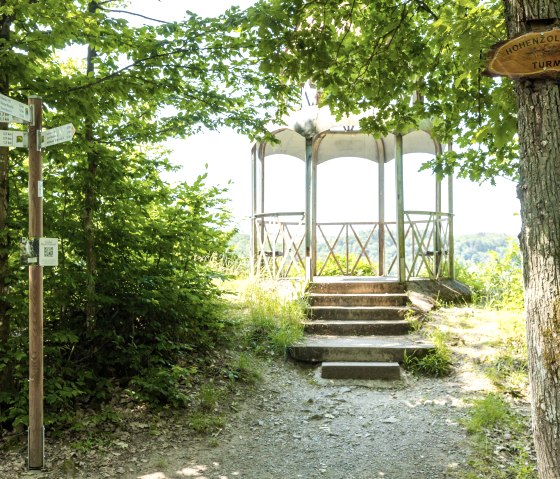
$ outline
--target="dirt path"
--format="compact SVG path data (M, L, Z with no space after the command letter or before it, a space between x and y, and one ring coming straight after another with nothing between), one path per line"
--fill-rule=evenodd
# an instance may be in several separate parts
M465 464L465 434L457 421L465 414L462 399L464 384L459 380L410 379L390 386L363 382L332 383L318 379L315 372L288 365L272 367L256 392L218 436L181 443L180 447L147 456L147 463L127 468L126 478L159 479L191 478L224 479L242 478L255 479L308 478L357 479L386 478L397 479L446 478L454 470Z
M297 478L364 479L439 479L455 477L454 473L465 469L469 454L465 431L459 421L467 415L466 399L483 394L493 389L489 381L480 371L475 360L489 353L489 341L496 333L482 320L478 331L461 329L460 341L453 347L456 369L450 377L444 379L405 377L402 381L391 383L364 381L333 382L319 379L317 369L306 369L290 363L274 363L264 366L263 379L254 386L249 397L239 394L232 402L237 412L230 415L226 426L216 434L208 436L194 434L187 424L189 419L175 416L149 415L139 411L114 430L108 431L110 441L76 451L76 445L63 440L49 442L47 449L47 470L38 474L26 471L24 465L25 451L15 451L0 459L0 478L7 479L30 477L45 479L71 478L90 479L114 478L135 479L293 479Z

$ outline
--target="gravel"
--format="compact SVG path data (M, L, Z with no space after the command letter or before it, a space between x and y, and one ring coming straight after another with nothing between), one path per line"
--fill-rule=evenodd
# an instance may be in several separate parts
M451 380L406 378L402 381L387 383L368 381L328 381L320 379L317 370L305 370L291 365L271 366L263 383L218 436L189 441L166 462L165 467L154 467L160 457L152 457L146 467L136 468L126 478L159 479L191 478L206 479L246 478L251 479L310 478L352 479L393 478L437 479L446 478L465 465L465 433L458 423L465 414L461 383Z
M305 368L289 363L266 365L263 380L256 385L249 397L240 394L236 403L237 412L230 416L226 426L216 433L207 436L194 434L187 426L187 420L151 417L133 421L113 432L115 438L108 447L95 449L79 454L67 443L47 440L47 466L43 472L26 471L24 464L25 451L13 451L0 457L0 478L5 479L32 477L39 479L77 478L84 479L122 478L127 479L290 479L294 478L349 479L437 479L453 477L453 473L464 468L467 460L466 435L459 422L466 410L463 398L467 395L468 377L459 374L447 379L417 378L406 375L403 380L390 382L325 380L319 378L319 368Z

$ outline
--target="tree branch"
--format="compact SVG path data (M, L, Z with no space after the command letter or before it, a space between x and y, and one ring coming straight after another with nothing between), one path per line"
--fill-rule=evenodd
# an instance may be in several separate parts
M161 20L150 17L137 13L124 10L111 9L103 8L104 11L112 13L120 13L138 17L151 21L163 24L169 24L174 23L169 21Z

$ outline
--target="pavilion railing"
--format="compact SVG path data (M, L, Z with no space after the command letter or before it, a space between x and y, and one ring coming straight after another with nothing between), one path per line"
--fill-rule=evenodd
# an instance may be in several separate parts
M316 251L316 276L381 276L399 277L397 227L396 222L368 222L330 223L317 223L313 250ZM255 237L254 267L257 275L274 278L305 277L305 215L301 211L287 213L267 213L254 215L254 231ZM405 211L405 262L406 280L421 277L436 279L450 277L449 234L450 214L425 211Z
M450 236L450 223L452 215L448 213L425 211L405 211L406 235L405 233L406 268L407 280L420 277L427 277L431 279L440 279L450 277L450 262L454 260L450 256L450 244L453 240Z
M338 275L351 276L377 276L379 272L378 260L379 256L379 222L354 222L352 223L317 223L316 233L317 269L316 276L334 276Z
M258 276L276 279L305 276L305 214L301 212L281 212L277 213L266 213L254 215L254 239L255 247L253 265L255 272Z

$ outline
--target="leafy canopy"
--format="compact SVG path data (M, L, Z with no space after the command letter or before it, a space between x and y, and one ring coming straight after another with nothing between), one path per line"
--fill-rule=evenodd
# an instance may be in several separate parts
M515 136L516 121L513 94L508 80L495 79L484 76L485 53L492 45L506 36L501 2L497 0L462 0L451 2L440 0L380 0L373 2L350 0L341 2L337 0L262 0L246 13L248 35L258 35L260 39L253 52L261 58L263 72L277 75L288 83L297 84L311 79L322 92L321 102L340 114L375 108L375 113L361 123L363 128L378 135L394 132L405 132L426 120L433 121L433 135L444 144L453 140L461 152L437 158L430 165L441 175L457 168L460 175L479 181L499 175L514 176L517 168L517 140ZM410 99L418 92L425 101L412 103Z

